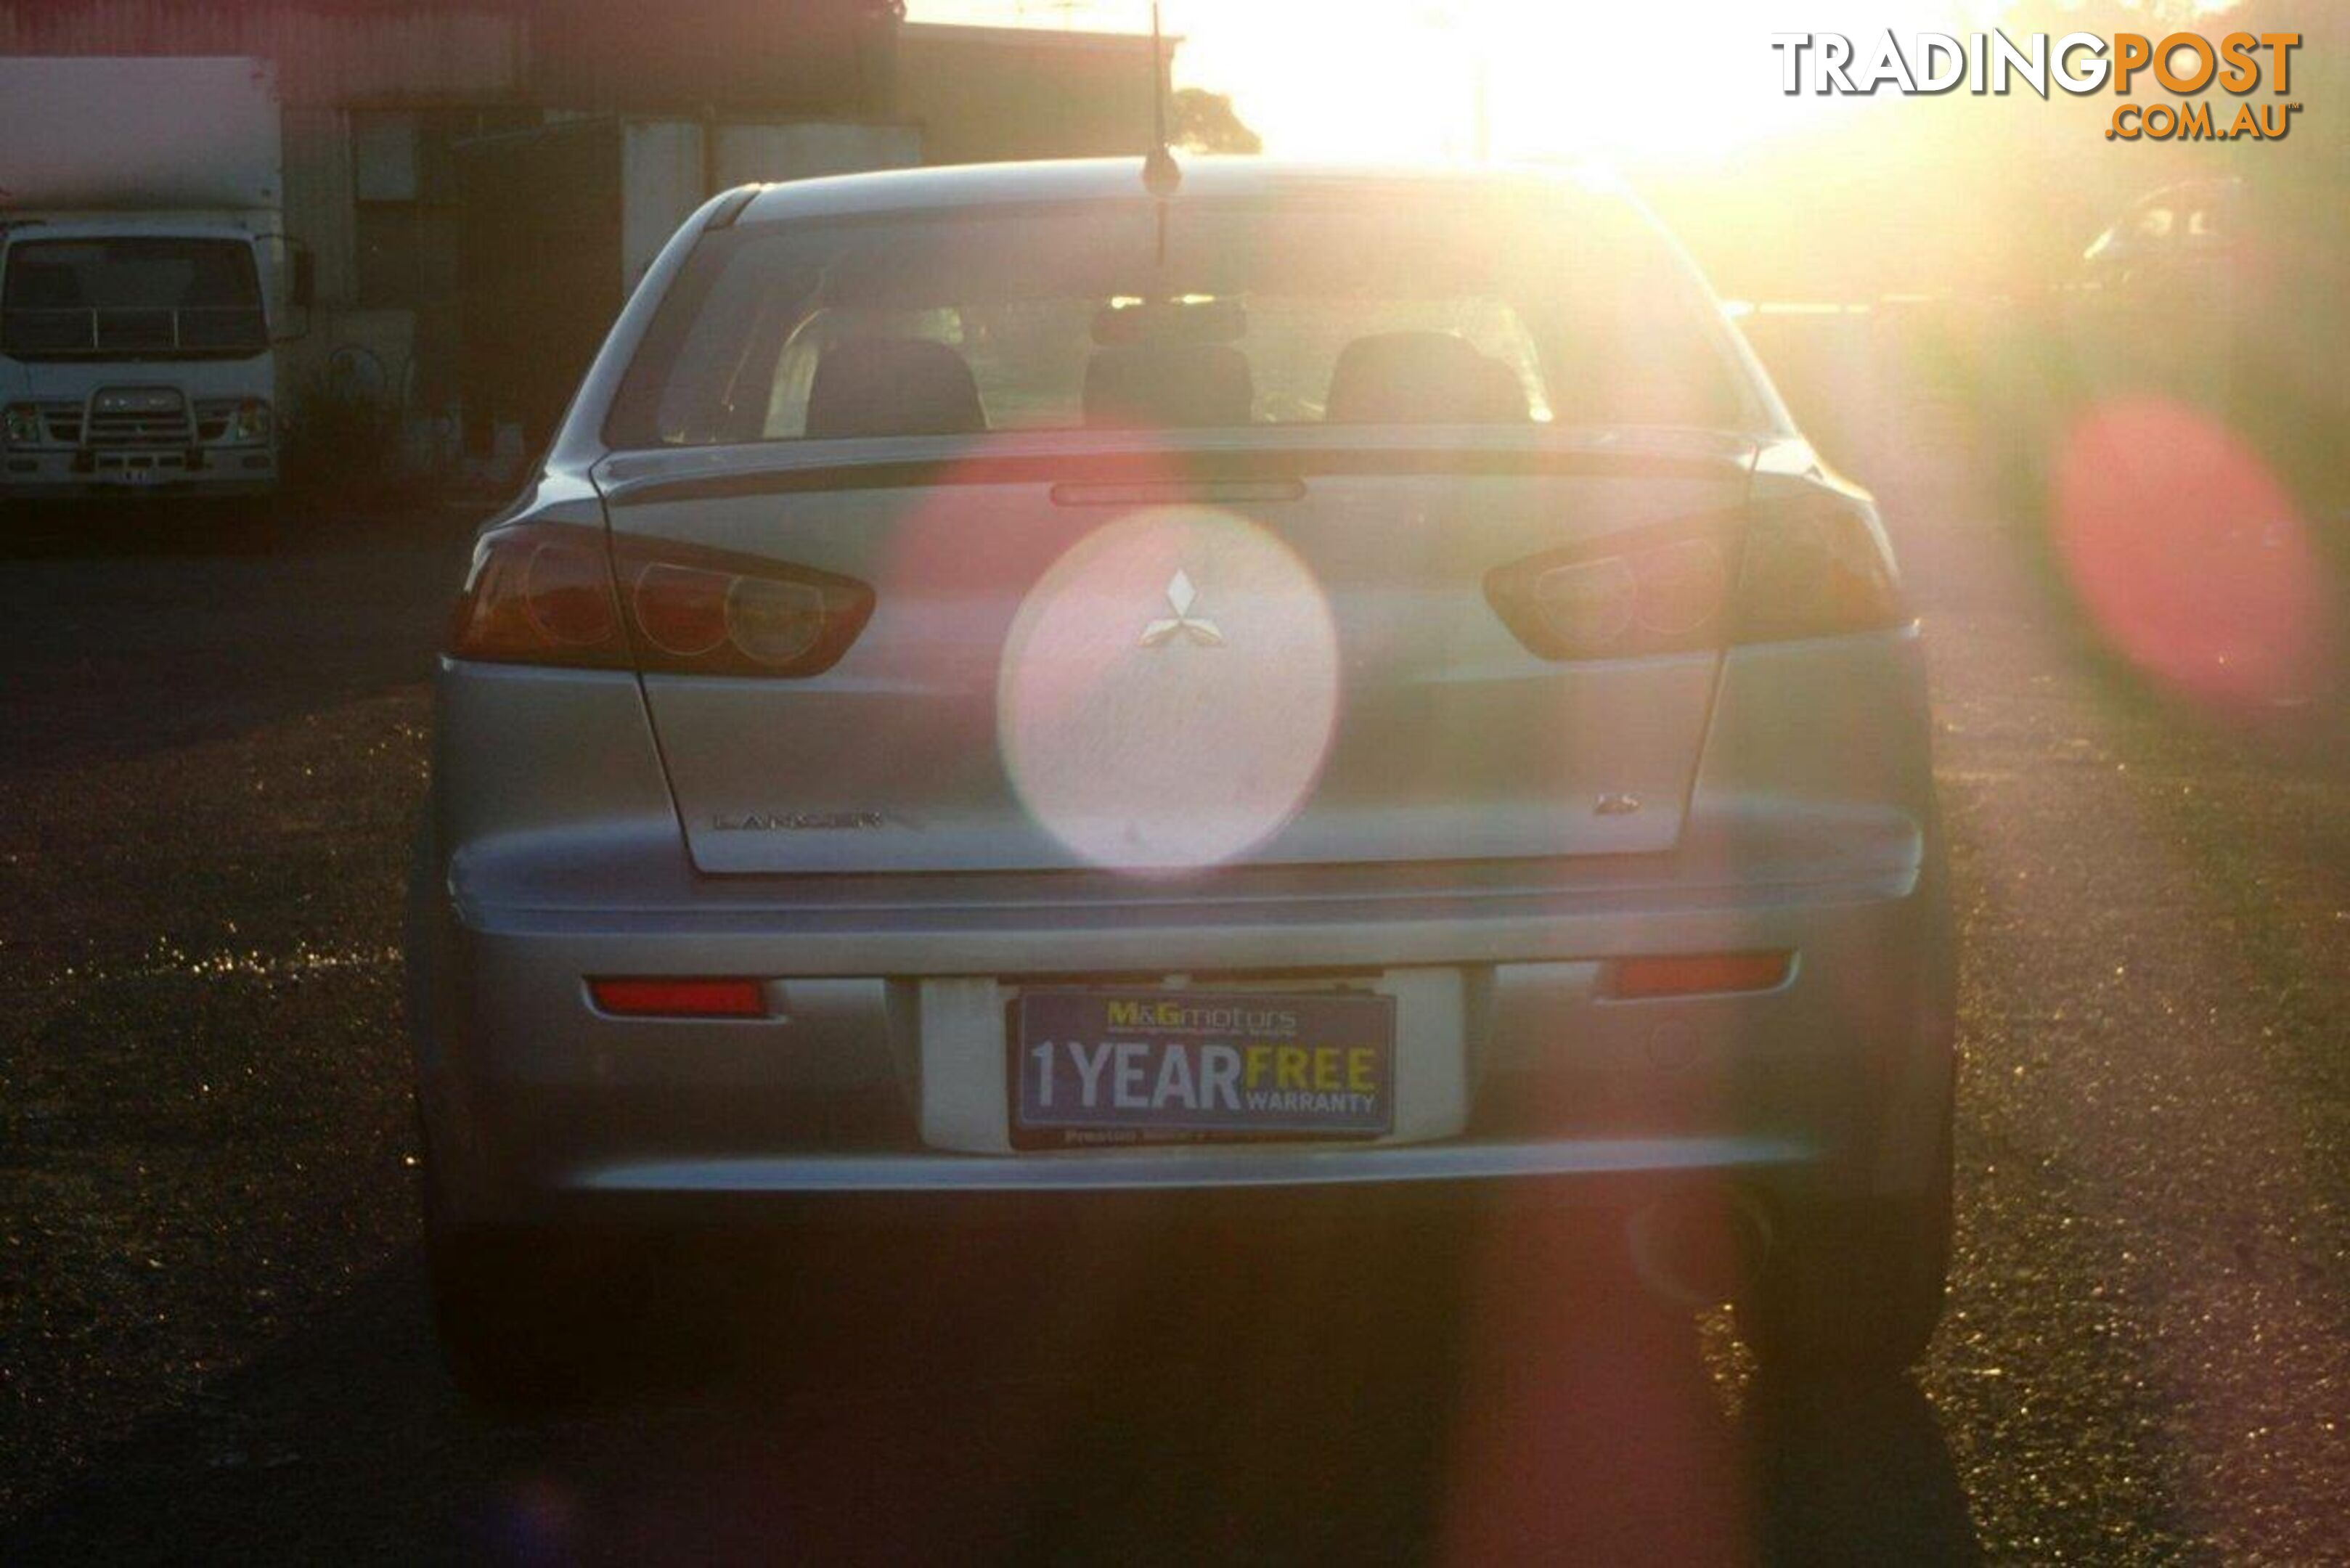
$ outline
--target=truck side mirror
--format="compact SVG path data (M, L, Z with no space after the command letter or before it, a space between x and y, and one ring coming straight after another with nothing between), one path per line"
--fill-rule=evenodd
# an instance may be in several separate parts
M317 290L315 254L303 243L280 235L285 261L284 277L286 315L293 319L292 328L278 335L281 341L307 337L310 331Z

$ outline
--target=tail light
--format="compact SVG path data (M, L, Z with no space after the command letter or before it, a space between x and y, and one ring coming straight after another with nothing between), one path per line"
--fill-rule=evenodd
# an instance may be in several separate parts
M1538 655L1558 660L1616 658L1842 634L1898 626L1908 618L1880 524L1867 501L1844 492L1810 487L1797 493L1759 501L1742 513L1646 528L1530 557L1488 574L1488 599L1519 639Z
M832 667L861 631L874 607L872 590L853 579L754 557L568 524L525 524L486 534L479 543L451 630L448 651L455 658L489 661L698 674L806 678Z
M1887 628L1906 623L1910 616L1899 590L1891 552L1874 506L1864 498L1838 491L1809 487L1794 494L1764 500L1750 508L1744 533L1740 586L1729 640L1741 643L1780 641Z

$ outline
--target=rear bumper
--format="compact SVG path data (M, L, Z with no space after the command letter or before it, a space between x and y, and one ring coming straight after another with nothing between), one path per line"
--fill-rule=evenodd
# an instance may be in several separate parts
M1950 1091L1947 929L1937 860L1906 872L1792 886L1492 891L1473 898L1020 907L861 900L843 907L726 904L600 910L460 908L442 875L421 878L410 960L421 1095L445 1199L463 1222L805 1216L855 1208L962 1213L1033 1203L1236 1199L1359 1186L1399 1194L1508 1185L1565 1198L1686 1178L1723 1176L1778 1194L1894 1195L1928 1183ZM1037 979L1222 975L1277 990L1339 968L1399 997L1398 1134L1378 1143L1013 1151L1009 1141L1004 1002ZM775 1017L757 1021L620 1020L591 1006L585 976L662 973L763 976ZM1768 948L1798 954L1792 977L1768 992L1627 1001L1607 994L1616 958Z
M638 683L622 673L444 663L431 812L413 883L410 1015L435 1172L454 1219L478 1222L656 1210L673 1217L944 1202L960 1214L986 1200L1104 1202L1511 1187L1571 1195L1627 1176L1727 1175L1780 1194L1894 1198L1926 1193L1943 1160L1953 1075L1951 934L1933 795L1923 672L1913 631L1741 649L1729 656L1679 840L1669 853L1503 861L1230 866L1174 884L1089 872L709 877L693 872ZM1397 1132L1377 1144L1013 1151L1004 1005L1024 985L1074 982L1312 988L1336 971L1397 997ZM598 1013L584 982L592 976L756 976L772 1016L757 1021L649 1021ZM1618 959L1764 950L1796 954L1790 978L1766 992L1624 1001L1608 994Z

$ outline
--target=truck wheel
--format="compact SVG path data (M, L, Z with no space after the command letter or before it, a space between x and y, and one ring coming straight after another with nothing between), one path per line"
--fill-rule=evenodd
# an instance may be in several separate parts
M1744 1328L1767 1383L1787 1393L1898 1377L1920 1358L1942 1314L1951 1242L1953 1201L1950 1135L1946 1127L1937 1179L1930 1189L1916 1198L1812 1205L1783 1214L1783 1234L1742 1317Z

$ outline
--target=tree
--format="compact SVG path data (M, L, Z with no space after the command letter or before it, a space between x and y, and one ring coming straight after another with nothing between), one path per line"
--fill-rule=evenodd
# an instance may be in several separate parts
M1211 92L1197 88L1182 88L1170 96L1170 131L1174 146L1193 151L1254 154L1262 151L1262 138L1236 116L1230 95Z

